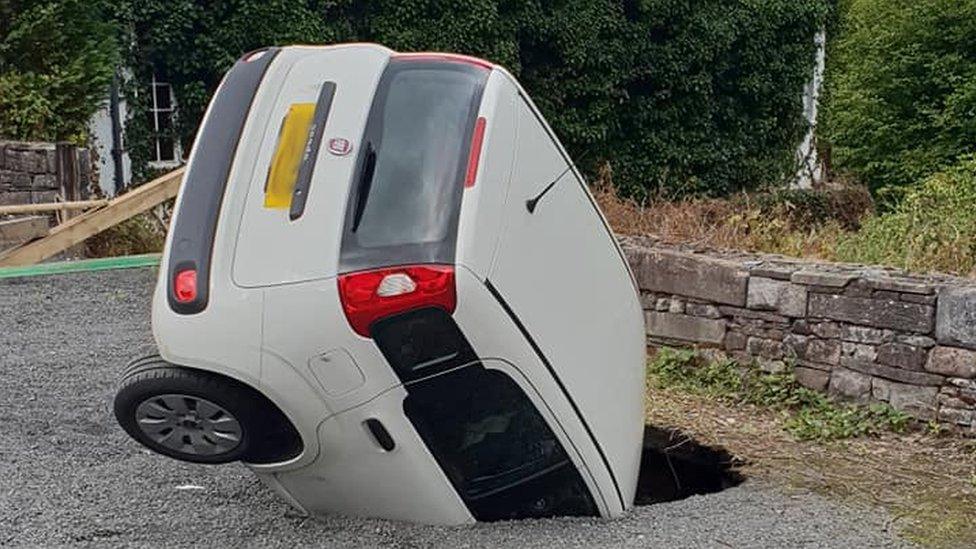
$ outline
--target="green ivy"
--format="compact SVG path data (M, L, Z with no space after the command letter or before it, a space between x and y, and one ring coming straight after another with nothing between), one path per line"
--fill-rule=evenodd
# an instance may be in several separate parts
M632 69L621 87L625 98L616 109L620 129L612 137L607 154L620 184L666 191L718 194L780 181L792 174L793 152L805 128L802 118L802 88L812 75L814 53L813 36L829 14L830 2L811 0L704 1L658 0L641 3L630 15L633 31L624 38Z
M136 108L127 132L135 167L143 166L149 153L131 149L148 145L142 104L133 92L146 88L151 66L174 86L181 114L176 130L187 145L221 76L242 53L261 46L300 43L322 44L349 40L378 42L400 51L442 50L477 55L504 65L520 79L570 151L577 159L586 153L585 169L593 175L599 166L610 166L616 184L633 196L661 192L719 194L781 180L790 172L793 150L804 128L801 117L802 88L811 75L814 53L813 36L830 12L831 0L475 0L466 3L446 0L282 1L124 0L122 22L131 33L130 65L136 69L129 104Z
M105 2L99 0L0 0L0 137L23 140L69 140L85 142L88 122L104 100L117 62L116 27L106 20Z
M124 90L129 112L126 128L127 149L133 162L133 175L136 180L144 180L153 175L147 164L152 157L153 132L149 125L150 84L154 71L158 79L172 84L178 107L173 134L182 141L184 150L188 152L197 127L209 100L224 73L245 52L269 45L300 43L327 43L352 38L352 33L343 29L349 18L331 19L326 12L326 6L334 6L335 2L311 2L276 0L234 0L215 2L200 0L113 0L117 7L117 19L129 38L125 61L132 75Z

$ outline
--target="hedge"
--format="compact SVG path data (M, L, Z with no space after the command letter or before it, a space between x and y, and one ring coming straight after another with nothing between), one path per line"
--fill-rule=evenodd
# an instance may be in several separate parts
M87 137L87 126L90 119L104 100L117 62L116 27L106 20L103 0L2 0L0 4L0 138L23 140L69 140L84 142Z
M481 56L504 65L520 78L574 156L587 155L583 167L591 173L609 166L617 186L634 195L664 192L719 194L781 180L790 173L793 151L804 129L801 115L803 86L811 75L814 52L813 35L830 12L831 0L617 0L575 0L553 1L476 0L460 3L444 0L238 1L217 3L189 0L131 1L123 22L132 34L131 64L137 68L132 90L145 88L152 67L173 85L181 111L177 129L185 145L191 140L206 103L223 73L241 53L268 44L325 43L350 40L379 42L400 51L445 50ZM136 110L130 125L129 144L145 143L142 105L134 97ZM133 151L137 166L144 162L148 152Z
M836 252L838 260L864 263L890 265L918 272L937 271L976 276L976 163L976 156L968 154L949 167L906 189L902 200L890 211L866 221L860 231L846 235L838 244Z
M821 127L821 141L830 144L835 168L849 172L870 185L874 191L896 191L900 187L913 183L953 163L959 155L976 151L976 0L844 0L839 11L838 35L828 46L824 118Z

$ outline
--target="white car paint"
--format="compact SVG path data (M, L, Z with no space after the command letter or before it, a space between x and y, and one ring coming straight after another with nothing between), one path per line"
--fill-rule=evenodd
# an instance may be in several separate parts
M309 513L337 513L441 524L469 523L475 519L403 412L407 390L373 340L354 333L342 311L337 283L342 226L365 123L379 78L395 52L378 45L357 44L328 47L302 46L283 48L265 73L247 117L220 210L211 259L209 304L196 314L176 314L166 300L172 235L168 239L153 304L153 331L162 357L171 363L215 372L254 386L278 406L293 423L305 444L301 454L283 463L248 465L261 479L293 505ZM456 322L485 367L505 372L529 398L561 443L603 516L618 516L632 506L639 465L643 412L644 331L638 298L628 266L578 172L571 168L530 214L524 203L567 168L569 158L527 95L509 73L493 65L486 81L477 116L487 119L476 183L464 191L460 208L455 259ZM319 149L305 214L294 223L262 206L262 197L281 118L291 103L313 100L322 79L338 83L324 136L349 140L353 154L338 155ZM383 451L362 423L368 418L379 418L397 442L394 451ZM207 162L193 153L189 162Z

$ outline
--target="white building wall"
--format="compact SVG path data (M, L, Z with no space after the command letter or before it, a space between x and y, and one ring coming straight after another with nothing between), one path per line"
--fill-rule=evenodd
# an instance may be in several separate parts
M822 28L815 36L816 51L812 77L805 88L803 100L804 108L804 116L807 122L807 131L796 152L798 169L794 179L793 185L798 188L809 189L821 183L823 176L823 166L819 160L817 152L816 131L819 99L822 87L825 64L825 32Z

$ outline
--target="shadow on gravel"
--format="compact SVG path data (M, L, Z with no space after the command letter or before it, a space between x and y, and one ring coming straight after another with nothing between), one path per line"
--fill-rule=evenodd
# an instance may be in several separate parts
M635 504L646 505L683 499L693 495L715 493L740 484L746 479L735 468L743 464L723 448L704 446L679 430L658 428L651 425L645 425L643 448Z

